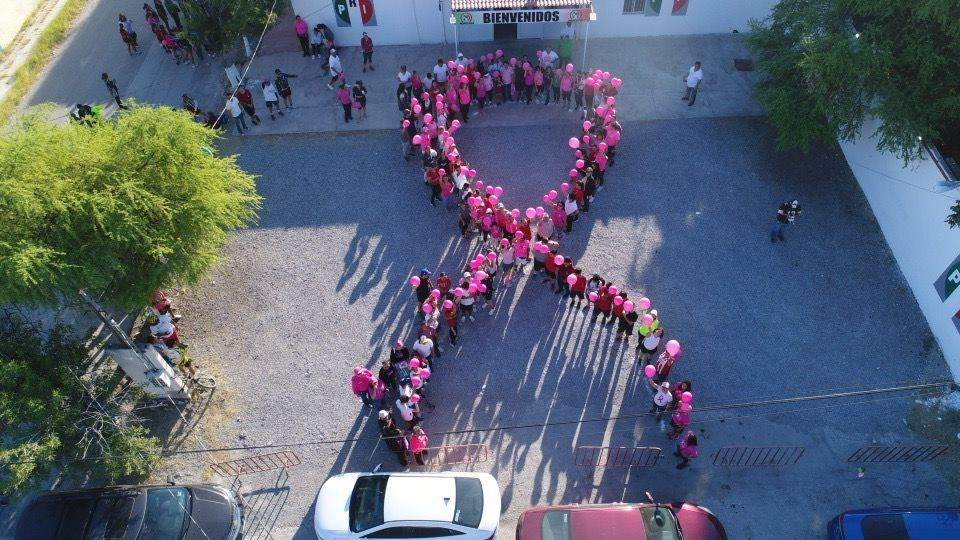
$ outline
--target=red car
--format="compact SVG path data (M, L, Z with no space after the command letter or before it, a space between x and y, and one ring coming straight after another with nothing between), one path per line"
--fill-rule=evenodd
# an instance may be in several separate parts
M532 508L523 512L518 522L516 534L517 540L617 540L621 538L635 540L653 539L664 540L726 540L727 536L721 523L708 509L687 502L671 503L654 503L648 493L649 503L627 503L549 506Z

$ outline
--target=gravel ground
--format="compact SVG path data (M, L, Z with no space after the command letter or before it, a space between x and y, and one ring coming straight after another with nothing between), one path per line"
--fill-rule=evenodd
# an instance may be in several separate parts
M627 123L620 156L590 214L581 219L563 246L583 266L653 300L669 332L686 346L673 374L694 381L695 405L702 406L888 385L948 376L926 325L842 156L833 147L805 155L776 152L773 132L759 117ZM624 419L540 428L537 424L647 412L650 397L637 375L632 348L615 343L610 328L591 324L585 312L568 309L538 281L531 280L499 293L498 308L462 328L460 346L446 348L429 391L438 408L424 421L427 433L535 424L528 428L431 437L431 445L473 442L490 446L490 460L469 467L497 475L504 496L501 537L510 539L519 512L531 505L581 501L640 500L647 489L663 500L689 498L714 509L733 538L822 538L826 520L847 508L911 503L944 505L960 503L932 465L874 465L861 480L845 457L863 444L918 441L904 424L913 398L905 394L694 414L701 437L701 458L685 471L674 470L671 445L652 418ZM379 363L394 339L411 335L414 305L406 279L422 266L454 272L471 253L455 232L455 215L429 207L419 168L402 162L395 132L245 138L228 142L243 167L261 175L259 187L266 200L259 226L236 236L221 267L185 301L184 331L201 358L221 363L222 382L240 395L234 433L239 447L376 436L376 426L349 391L350 367ZM563 179L571 161L565 142L578 123L522 128L465 128L457 139L485 180L497 179L510 206L528 207ZM312 498L327 475L397 464L390 454L366 440L297 447L304 461L279 488L269 474L245 480L278 538L312 538ZM660 446L666 457L654 469L587 471L574 466L574 448L585 445ZM799 464L781 468L727 469L712 465L711 453L725 445L798 445L807 450ZM799 197L805 209L783 244L771 244L767 237L778 202ZM910 501L902 497L903 474L911 474Z

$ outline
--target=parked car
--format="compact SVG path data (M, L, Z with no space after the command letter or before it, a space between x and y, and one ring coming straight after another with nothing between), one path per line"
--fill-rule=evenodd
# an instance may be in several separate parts
M214 485L196 485L168 486L117 486L95 489L44 493L30 502L17 522L14 540L48 540L66 538L88 539L215 540L234 540L240 536L242 525L242 511L236 497L230 490Z
M494 537L499 523L501 504L499 486L491 475L484 473L468 473L437 472L433 473L347 473L328 478L321 487L316 500L314 518L315 532L320 540L340 540L360 538L413 538L422 539L455 537L459 540L486 540Z
M656 503L648 492L648 503L576 504L530 508L522 513L517 524L516 540L615 540L623 538L638 539L646 538L664 540L725 540L727 536L721 523L709 509L688 502Z
M828 539L833 540L899 540L960 538L960 509L925 508L917 509L889 508L891 509L873 509L849 511L839 515L828 523Z

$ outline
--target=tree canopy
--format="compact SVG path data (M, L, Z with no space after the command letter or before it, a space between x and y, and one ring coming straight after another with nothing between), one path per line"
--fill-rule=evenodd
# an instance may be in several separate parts
M244 35L248 35L252 38L258 37L265 25L276 23L277 15L270 9L276 4L271 0L189 0L181 3L184 27L188 34L196 36L214 50L220 51L232 44L237 45L237 40Z
M875 116L882 122L877 132L877 149L893 152L908 162L921 156L927 143L938 140L947 127L960 121L960 4L955 0L914 0L906 3L883 0L781 0L766 20L752 22L752 32L746 39L766 77L757 87L757 96L777 128L780 147L808 150L813 143L857 139L866 117Z
M39 113L26 115L0 134L0 303L53 304L85 287L117 307L141 306L155 288L198 281L217 261L230 232L254 222L260 203L253 176L239 169L233 157L218 156L213 145L217 133L193 121L189 115L166 108L135 107L112 120L86 124L54 124Z

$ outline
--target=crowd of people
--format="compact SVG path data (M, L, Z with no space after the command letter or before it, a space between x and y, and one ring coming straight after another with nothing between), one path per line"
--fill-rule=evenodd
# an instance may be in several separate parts
M192 35L184 29L180 16L181 8L175 0L153 0L153 7L146 3L142 6L145 23L165 52L175 60L176 64L187 63L196 66L198 61L203 59L203 51L206 48L201 38ZM118 32L130 55L140 54L139 37L132 23L122 12L118 17Z
M419 92L414 90L414 73L401 68L399 94L410 90L409 102L402 102L401 136L407 161L419 154L431 205L457 210L460 235L478 239L475 255L456 276L441 272L435 277L428 267L409 279L417 300L418 338L411 351L399 340L377 374L359 365L353 370L352 389L366 405L377 408L382 437L404 466L409 452L422 465L429 440L422 426L422 406L432 407L424 394L442 351L441 327L445 327L447 342L457 345L460 325L472 322L486 308L493 314L498 289L511 286L526 277L539 279L568 303L568 309L591 309L594 324L616 325L616 341L628 341L637 334L636 354L653 391L654 414L671 413L670 439L681 439L677 446L678 468L684 468L697 453L696 434L686 430L692 414L692 382L683 380L672 387L667 379L683 351L676 340L664 341L665 328L649 297L634 299L609 279L583 269L562 251L560 243L603 188L607 170L613 166L622 131L616 115L616 98L623 81L602 70L579 71L571 64L556 68L556 54L540 50L534 63L523 57L506 59L502 50L474 59L441 60ZM582 111L582 135L568 139L573 161L567 181L542 196L544 206L509 210L502 201L504 188L483 183L458 146L454 135L469 118L472 104L480 107L516 99L549 103L550 99ZM492 80L495 90L492 97L484 85ZM394 418L394 409L403 422L399 426ZM552 91L554 80L558 82L559 94ZM508 74L509 85L503 83L503 73Z

